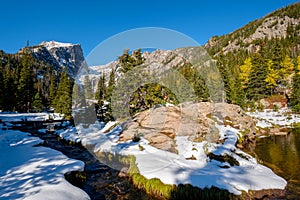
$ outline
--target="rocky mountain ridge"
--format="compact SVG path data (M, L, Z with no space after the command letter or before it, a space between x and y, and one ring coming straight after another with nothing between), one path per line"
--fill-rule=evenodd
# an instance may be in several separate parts
M45 42L45 41L36 46L29 47L34 58L38 60L42 61L54 67L55 69L56 70L61 71L65 69L66 68L68 68L69 74L70 76L74 78L78 72L78 71L81 67L85 65L85 60L82 49L80 44L63 43L54 41Z
M158 49L150 53L146 51L141 55L144 57L145 61L141 68L148 68L150 75L153 71L156 75L158 74L162 74L166 72L175 68L180 68L187 64L193 64L198 67L205 66L206 61L211 61L210 57L203 47L188 47L186 48L180 48L173 50L166 50ZM100 76L103 75L105 76L107 82L108 82L111 71L114 70L117 81L123 77L125 73L122 73L121 67L117 59L105 65L94 66L90 66L87 72L80 74L80 71L78 77L83 84L84 80L83 75L88 74L88 75L93 86L94 90L96 90L97 83ZM193 54L198 54L197 56Z

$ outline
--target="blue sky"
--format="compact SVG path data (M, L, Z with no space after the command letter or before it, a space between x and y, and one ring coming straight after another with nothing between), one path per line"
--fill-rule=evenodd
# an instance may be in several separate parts
M49 1L35 0L9 0L1 1L1 6L0 17L1 21L0 42L0 49L12 54L27 44L25 43L28 39L31 45L35 45L45 41L54 40L62 42L81 43L85 56L101 42L110 37L121 32L131 29L143 27L161 27L175 30L185 34L197 41L198 43L203 44L212 36L226 34L240 27L277 9L296 2L298 0L256 0L238 1L230 0L200 1L184 0L178 1L172 0L156 0L140 1L132 0L128 1L90 0L81 1L77 0L53 0Z

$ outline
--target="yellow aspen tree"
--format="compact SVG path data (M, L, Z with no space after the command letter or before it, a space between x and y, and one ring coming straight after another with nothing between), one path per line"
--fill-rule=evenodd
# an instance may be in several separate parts
M282 67L281 68L279 71L279 73L281 77L282 80L286 80L289 75L291 75L294 69L294 65L291 58L287 55L283 60L281 64Z
M268 69L268 73L266 78L265 81L267 84L267 88L272 89L273 89L277 86L277 82L276 82L279 77L278 73L273 68L273 62L272 60L268 60L267 65Z
M297 59L296 72L297 73L300 75L300 56L298 56Z
M244 88L246 84L249 80L249 76L253 66L252 65L251 58L246 58L243 65L240 66L240 75L239 75L241 82L243 88Z

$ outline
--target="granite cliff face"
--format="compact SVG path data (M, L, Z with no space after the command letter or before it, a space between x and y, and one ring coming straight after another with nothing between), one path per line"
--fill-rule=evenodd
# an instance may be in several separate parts
M82 49L80 44L61 43L59 42L51 41L49 42L43 42L37 46L31 47L33 56L38 60L44 61L44 62L49 64L55 68L55 70L61 71L66 68L68 68L69 74L73 79L76 75L78 71L85 63L85 61Z

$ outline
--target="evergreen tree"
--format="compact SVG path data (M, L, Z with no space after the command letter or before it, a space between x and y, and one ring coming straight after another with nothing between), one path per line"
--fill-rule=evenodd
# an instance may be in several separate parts
M84 90L83 86L76 83L74 83L72 97L73 107L76 108L82 108L86 107L86 101L85 97Z
M97 85L97 91L95 95L97 102L98 100L98 105L101 106L103 106L103 103L106 98L106 88L105 79L105 75L103 74L100 78Z
M112 114L112 109L111 105L112 101L112 95L114 91L115 87L115 69L113 68L110 74L109 79L108 85L105 92L105 96L106 100L110 103L107 106L107 110L105 114L105 119L103 119L107 121L114 120L114 118ZM99 109L101 105L101 101L99 105L98 103ZM101 85L101 82L100 83ZM100 96L100 93L99 94Z
M258 100L265 97L270 93L265 80L266 80L268 72L267 69L267 64L260 54L257 53L253 55L252 59L252 63L253 67L250 73L248 83L247 81L246 88L246 94L248 98L249 99Z
M28 54L24 54L22 58L22 67L20 75L20 78L18 82L17 95L18 100L19 108L18 110L24 112L29 112L30 107L35 93L34 90L34 84L35 78L32 66L33 66L33 59L31 55Z
M53 107L55 98L56 94L57 86L56 80L56 76L54 71L53 69L51 75L50 80L49 93L49 97L48 99L51 107L52 105Z
M144 63L145 59L142 55L141 49L137 49L139 50L133 52L131 57L130 53L129 55L129 50L127 49L125 49L122 55L118 57L118 60L120 64L121 68L121 72L125 73L131 70L135 67L140 65Z
M297 111L295 112L300 112L300 56L298 56L297 61L297 66L295 68L295 73L293 77L293 87L291 97L290 104L292 108L292 110Z
M274 39L271 46L271 50L265 49L264 48L264 52L269 52L270 54L269 56L265 56L266 59L272 58L273 68L275 71L276 72L280 72L280 71L282 68L282 62L284 58L283 46L282 45L279 40L280 39L276 39L278 38Z
M72 112L72 81L68 74L68 70L64 71L66 72L63 72L60 78L60 82L59 82L57 91L55 99L55 112L64 114L66 118L67 117L70 117Z
M196 96L197 96L199 101L207 101L209 97L208 91L206 86L204 78L198 73L198 71L189 64L187 64L177 70L179 70L179 71L184 77L188 82L190 84L187 86L192 86ZM184 95L185 96L189 94L184 94L184 93L189 91L189 89L187 88L183 88L185 84L178 82L180 80L176 80L178 81L173 83L172 84L176 85L177 89L175 88L172 89L176 91L178 88L180 91L179 93ZM174 97L171 98L174 99Z
M10 64L9 61L4 69L3 76L4 87L3 85L3 94L5 94L5 99L3 102L3 110L6 111L14 111L16 107L17 103L18 104L16 96L17 88L17 84L15 84L13 76L13 72L10 69Z
M113 68L110 74L108 85L106 91L106 98L109 102L111 101L111 97L113 93L115 86L115 69Z
M34 97L33 105L32 105L35 111L40 112L42 111L43 107L43 100L41 95L40 92L37 92L35 96Z
M94 94L91 82L88 75L85 75L84 78L84 83L85 95L86 99L94 99Z

